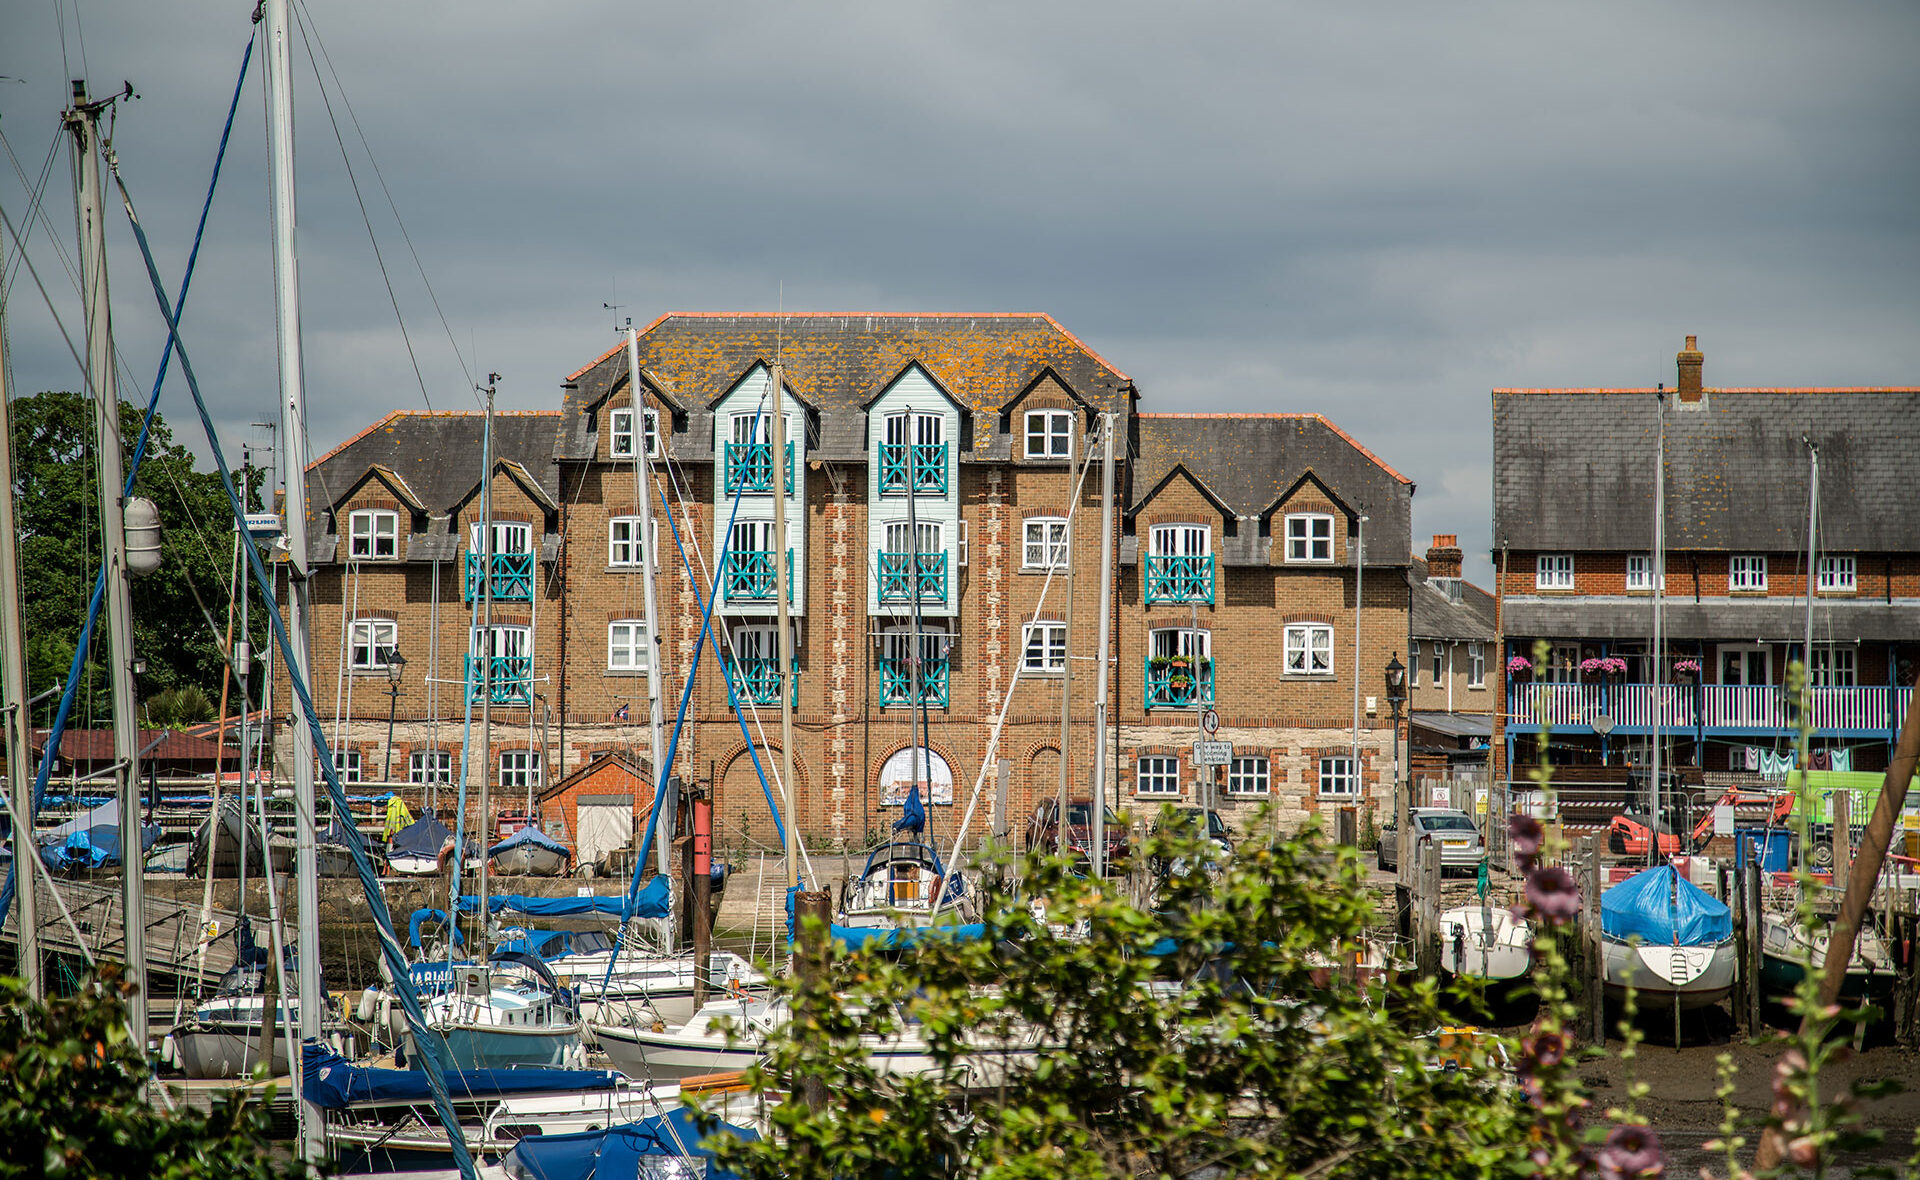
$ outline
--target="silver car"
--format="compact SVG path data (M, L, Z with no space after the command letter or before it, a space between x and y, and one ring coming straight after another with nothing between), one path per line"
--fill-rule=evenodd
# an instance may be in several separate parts
M1435 841L1440 849L1442 873L1454 869L1474 870L1485 856L1483 841L1472 817L1460 810L1432 808L1414 808L1409 813L1415 847L1420 848ZM1396 824L1390 823L1380 831L1378 861L1380 869L1396 869L1399 862L1399 833Z

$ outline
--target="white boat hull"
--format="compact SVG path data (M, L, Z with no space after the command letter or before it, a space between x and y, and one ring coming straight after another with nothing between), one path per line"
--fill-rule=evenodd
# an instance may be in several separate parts
M189 1079L232 1079L252 1076L260 1063L258 1026L248 1030L237 1026L229 1027L207 1024L191 1024L178 1027L170 1033L181 1068ZM270 1037L268 1076L286 1076L292 1058L284 1031Z
M1676 995L1683 1010L1711 1006L1725 1000L1735 980L1738 959L1732 940L1704 946L1683 946L1628 943L1609 938L1603 940L1603 980L1609 999L1620 999L1630 985L1637 993L1642 1007L1669 1006Z
M492 858L492 865L495 871L503 875L553 877L562 876L566 871L569 858L563 853L531 844L523 844L499 853Z
M1529 923L1515 917L1508 908L1471 905L1448 909L1439 915L1442 967L1452 975L1497 983L1518 979L1530 972L1532 932Z

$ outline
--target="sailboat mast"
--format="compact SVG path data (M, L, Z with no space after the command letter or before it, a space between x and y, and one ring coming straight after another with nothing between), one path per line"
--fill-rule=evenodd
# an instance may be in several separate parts
M7 367L4 305L0 303L0 691L4 696L8 775L17 827L12 838L16 869L16 906L17 969L29 998L38 1001L43 995L39 938L37 885L28 857L34 854L32 829L33 779L29 769L28 698L20 603L11 452L11 426L6 377ZM0 251L0 272L4 272L3 255Z
M647 653L648 762L653 779L655 807L663 796L665 743L663 739L662 644L659 633L655 573L657 561L650 464L644 402L641 390L637 330L630 326L626 329L630 395L635 418L637 506L640 518L640 535L633 540L640 553ZM656 865L658 873L670 876L672 869L670 853L671 838L656 843ZM668 922L663 947L671 953L676 932Z
M312 623L306 492L307 441L297 259L289 0L265 0L266 28L267 130L285 489L285 534L288 546L288 619L292 653L289 673L300 680L310 681ZM314 778L316 769L312 727L297 723L292 726L292 774L296 821L296 893L299 1014L302 1040L321 1036L321 994ZM315 1121L303 1117L303 1142L309 1160L318 1157Z
M77 192L82 288L85 299L88 391L94 407L110 656L108 674L112 695L123 883L124 945L128 975L137 988L129 999L129 1023L144 1050L148 1029L148 1004L145 985L144 885L139 786L139 745L133 681L132 619L124 549L124 472L119 425L120 406L114 376L99 155L98 113L104 103L89 102L84 80L73 82L73 105L66 115L79 183Z
M494 767L491 739L491 702L494 689L494 663L497 653L492 615L495 553L493 508L491 487L494 476L492 441L496 375L489 374L483 430L483 478L481 486L482 511L481 642L482 686L481 696L482 770L479 789L479 826L481 855L477 879L478 948L481 963L488 961L488 922L490 857L486 852L493 842L490 788ZM453 855L457 882L458 866L465 853L457 840ZM449 900L449 915L457 915L457 894Z
M1095 696L1093 758L1093 803L1090 821L1090 851L1095 880L1103 879L1105 871L1105 808L1108 772L1106 733L1114 569L1112 536L1115 486L1114 431L1118 415L1110 411L1102 414L1102 488L1099 634Z
M1655 509L1653 526L1652 651L1654 705L1650 757L1650 813L1652 834L1649 840L1649 866L1660 860L1660 825L1662 720L1665 707L1663 684L1665 660L1663 642L1665 513L1664 498L1665 391L1656 392L1658 426L1655 478Z
M1817 513L1819 494L1819 447L1808 437L1805 441L1809 455L1809 503L1807 533L1806 598L1803 651L1803 694L1806 710L1811 708L1813 682L1812 646L1814 626L1814 607L1817 571Z
M784 824L786 871L789 887L798 881L799 855L799 827L793 782L793 749L792 712L789 679L793 647L790 620L786 517L788 506L786 446L787 438L782 366L777 359L770 370L770 391L773 410L771 438L773 473L772 486L774 501L773 537L776 601L776 673L773 681L778 688L781 714L781 788L786 815Z

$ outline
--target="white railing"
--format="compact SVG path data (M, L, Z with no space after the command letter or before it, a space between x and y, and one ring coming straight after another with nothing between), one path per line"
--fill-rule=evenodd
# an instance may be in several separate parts
M1662 728L1792 729L1797 722L1784 687L1777 685L1683 685L1526 683L1509 686L1509 718L1514 725L1590 728L1595 718L1605 714L1614 726L1645 730L1657 724ZM1898 730L1913 700L1913 687L1853 686L1816 688L1811 703L1815 730Z

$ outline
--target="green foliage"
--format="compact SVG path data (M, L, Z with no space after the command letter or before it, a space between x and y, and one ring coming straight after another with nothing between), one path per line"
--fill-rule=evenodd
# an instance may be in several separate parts
M982 941L929 940L891 960L871 951L843 955L818 979L788 978L779 985L799 1016L771 1041L769 1059L750 1076L761 1093L817 1093L824 1102L785 1101L770 1113L775 1135L757 1144L723 1144L727 1164L753 1177L939 1176L1007 1178L1275 1175L1421 1177L1525 1175L1523 1106L1482 1046L1443 1048L1430 1033L1443 1024L1436 984L1357 986L1336 967L1363 941L1371 914L1360 857L1310 831L1296 838L1249 839L1225 866L1172 877L1146 908L1073 872L1066 860L1031 854L1012 868L1023 881L1024 897L989 896ZM912 1020L942 1069L920 1077L880 1077L863 1056L860 1041L894 1034ZM1169 863L1207 864L1205 843L1167 821L1145 851ZM996 1069L994 1049L1036 1049L1025 1065Z
M101 548L91 406L81 394L46 392L12 401L16 506L29 684L37 689L64 682L90 599ZM143 696L190 684L212 696L218 693L222 661L217 640L194 598L196 589L208 611L224 613L234 534L230 511L217 472L197 472L192 454L174 441L164 420L157 415L135 490L158 505L163 525L163 564L158 572L132 579L135 651L147 669L138 686ZM78 725L107 716L104 621L96 628L74 715ZM122 448L129 462L140 431L141 410L121 405Z
M187 684L164 690L145 701L145 725L158 728L178 729L214 719L215 706L208 694L197 685Z
M129 1177L279 1178L305 1175L302 1165L274 1158L269 1146L269 1115L261 1103L219 1100L209 1113L163 1110L145 1100L148 1070L142 1054L130 1040L122 998L127 990L110 977L89 981L76 995L39 1004L29 1001L19 980L0 978L0 1073L9 1083L0 1090L0 1178L49 1176L86 1180Z

